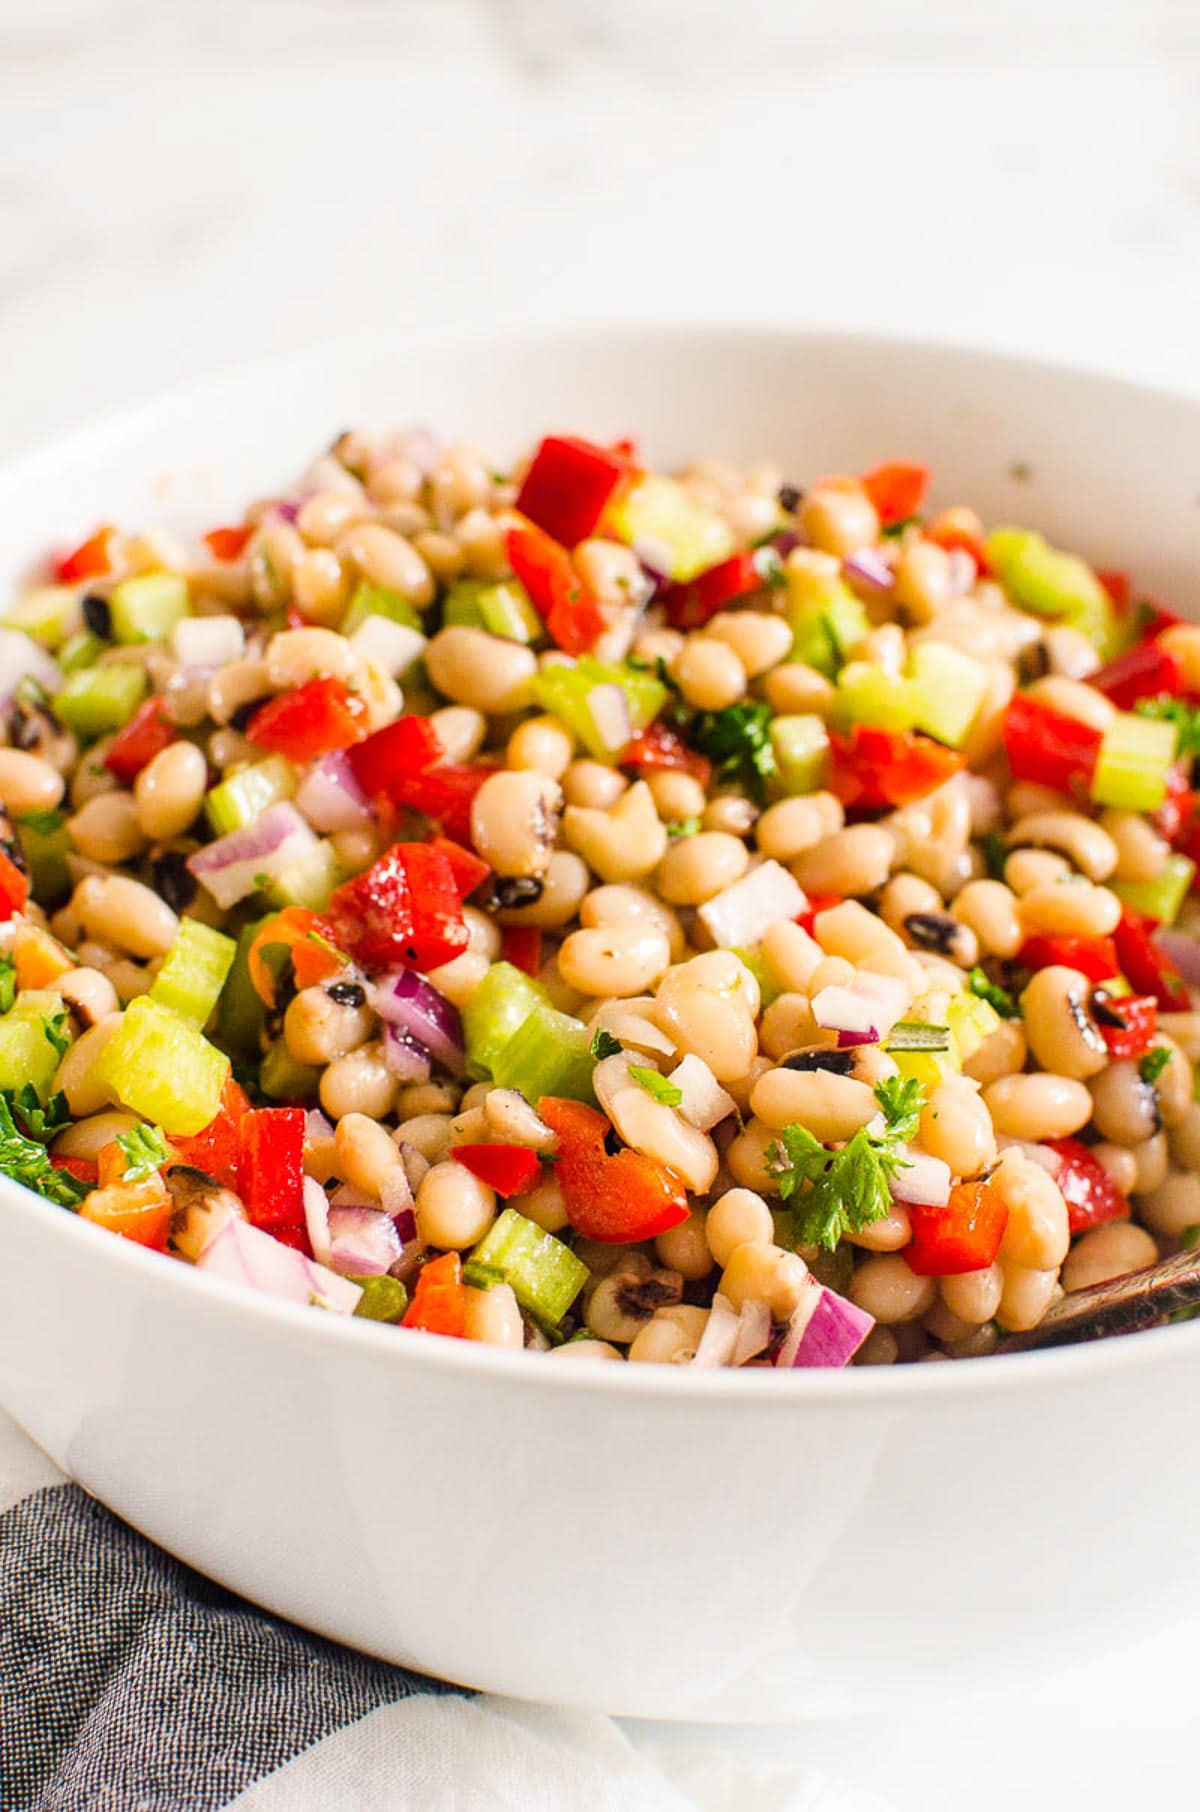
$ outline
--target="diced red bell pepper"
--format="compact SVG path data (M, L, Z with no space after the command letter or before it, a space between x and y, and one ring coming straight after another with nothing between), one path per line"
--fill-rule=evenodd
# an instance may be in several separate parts
M447 861L453 873L457 889L461 898L465 899L478 888L491 872L490 865L472 851L463 847L460 843L444 836L435 836L429 840L429 847L441 853Z
M1093 1005L1094 1016L1112 1060L1141 1057L1150 1049L1156 1038L1158 1003L1153 996L1130 995L1106 997Z
M1163 953L1153 942L1151 934L1158 924L1155 919L1137 912L1125 905L1113 939L1120 970L1128 981L1135 994L1154 997L1163 1012L1189 1011L1190 1002L1178 976Z
M760 591L765 583L754 553L741 552L701 573L691 581L670 583L661 587L656 600L664 606L669 623L679 630L693 630L702 626L727 605Z
M111 525L102 525L95 533L56 562L56 580L62 584L73 584L107 574L111 567L111 544L117 530Z
M119 1183L111 1186L98 1188L84 1198L79 1207L80 1217L133 1242L156 1251L165 1251L172 1210L172 1201L159 1184L157 1189L146 1189L144 1185Z
M1067 794L1088 792L1103 740L1100 730L1052 709L1020 692L1013 695L1006 710L1003 731L1006 752L1014 779L1036 783Z
M1182 837L1186 839L1191 837L1195 827L1197 797L1189 783L1188 772L1182 763L1175 763L1168 769L1166 777L1166 796L1163 803L1152 816L1152 822L1159 835L1175 846ZM1192 850L1184 848L1182 852L1192 857Z
M1108 937L1087 938L1035 933L1028 936L1017 953L1017 963L1032 971L1059 965L1074 969L1096 983L1114 978L1121 970L1114 941Z
M913 516L920 510L928 487L930 475L929 467L911 462L886 462L862 474L861 482L876 510L884 527L889 526Z
M98 1183L98 1166L96 1160L60 1156L51 1154L50 1159L52 1167L63 1171L79 1181L93 1187Z
M571 548L591 534L618 486L629 475L629 461L618 453L576 437L546 437L539 445L516 500L516 509L563 546Z
M242 1087L230 1076L225 1083L218 1112L212 1121L196 1135L189 1137L173 1135L171 1141L179 1163L201 1170L224 1186L236 1190L238 1186L238 1167L240 1148L239 1129L242 1121L251 1110L250 1101Z
M1007 1225L1009 1210L997 1192L988 1182L962 1182L953 1187L946 1207L908 1204L913 1242L902 1252L910 1270L917 1276L954 1276L985 1269L994 1262Z
M1096 576L1119 613L1124 614L1129 608L1132 602L1132 581L1128 572L1115 569L1096 570Z
M421 813L437 824L447 836L464 845L471 841L471 809L475 794L497 768L488 764L465 766L449 764L410 775L393 783L388 797L395 803Z
M541 1165L536 1152L526 1147L496 1143L478 1143L451 1147L448 1155L503 1197L523 1194L531 1188L540 1174Z
M619 765L631 767L641 773L663 770L679 770L691 775L707 788L711 777L711 763L707 757L689 747L676 732L660 721L655 721L633 738L621 753Z
M0 922L8 922L24 909L29 897L29 882L27 876L0 846Z
M116 735L104 759L105 767L127 786L132 785L136 777L149 762L177 739L177 731L166 715L163 700L153 696L138 706L132 718Z
M307 1117L303 1107L278 1107L252 1110L244 1114L238 1124L237 1190L251 1223L276 1235L281 1227L304 1227L303 1183L304 1179L303 1157Z
M983 539L973 526L969 527L963 519L964 512L951 509L922 527L922 538L932 541L947 552L964 551L971 556L980 575L989 575L991 568Z
M814 894L809 896L805 910L797 916L795 921L811 936L815 935L815 919L821 913L844 903L844 897L830 894Z
M414 1294L402 1321L404 1327L460 1339L465 1336L465 1316L466 1302L460 1257L457 1252L450 1252L425 1264L417 1278Z
M348 760L358 783L367 794L373 797L384 795L395 798L403 784L442 761L444 757L444 748L430 719L410 713L357 742L348 751Z
M557 647L575 656L591 651L607 624L598 604L586 591L567 549L532 522L521 520L509 528L506 535L506 552L515 574L524 587Z
M1046 1141L1047 1145L1061 1160L1056 1180L1067 1204L1070 1233L1077 1234L1109 1221L1130 1218L1129 1202L1105 1169L1086 1146L1071 1137Z
M558 1136L558 1159L555 1170L571 1226L585 1237L604 1243L636 1243L656 1236L688 1218L687 1187L679 1176L655 1160L625 1147L611 1156L604 1145L611 1126L603 1115L577 1101L544 1096L538 1105L542 1119Z
M1138 701L1163 695L1180 696L1186 691L1181 665L1175 657L1152 640L1130 648L1088 678L1088 683L1104 694L1120 709L1131 710Z
M367 737L365 703L338 678L323 675L276 696L253 714L244 733L249 741L299 764L311 762L324 755L362 742Z
M468 935L454 872L445 855L427 844L401 843L386 851L368 870L336 889L329 904L340 942L347 944L357 960L370 968L386 968L399 964L432 970L458 956L467 947Z
M291 957L296 985L300 989L316 986L333 976L346 966L348 959L336 944L336 928L329 920L306 908L288 907L266 920L255 935L248 953L248 971L255 993L271 1009L276 1003L276 967L265 955L269 949L283 947Z
M889 731L856 723L848 737L834 732L829 738L833 757L832 789L849 810L870 811L905 805L925 797L962 768L965 757L914 731Z
M238 559L245 550L252 533L251 526L221 526L208 531L203 538L206 545L216 560L227 562Z
M537 927L517 925L507 925L502 929L502 959L528 975L536 976L540 970L542 957L542 931Z
M1138 601L1138 608L1143 637L1148 640L1156 638L1167 628L1173 627L1186 620L1156 600L1145 598Z

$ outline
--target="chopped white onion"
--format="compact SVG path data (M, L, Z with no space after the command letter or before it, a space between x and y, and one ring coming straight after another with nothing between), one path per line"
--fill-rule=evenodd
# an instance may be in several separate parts
M945 1162L931 1155L902 1147L897 1156L906 1161L891 1180L891 1192L894 1199L900 1202L942 1207L948 1204L952 1183L952 1172Z
M303 1187L303 1199L307 1234L315 1258L320 1264L329 1265L331 1258L331 1247L329 1231L329 1201L325 1188L313 1178L305 1176Z
M774 860L769 860L714 896L698 908L697 915L719 948L749 948L759 943L766 930L778 920L795 920L806 908L807 900L803 891L787 870Z
M372 612L349 636L349 645L360 658L371 661L395 679L406 673L421 656L429 639L410 626Z
M909 1005L909 988L898 978L860 969L851 984L822 989L812 1000L813 1016L820 1027L862 1035L873 1030L877 1040L886 1036Z
M692 1366L704 1369L724 1367L732 1363L740 1322L739 1315L727 1298L718 1292L714 1297L708 1318L691 1362Z
M186 865L222 908L229 908L258 889L260 876L275 878L313 855L318 847L318 840L305 820L291 803L281 802L271 807L252 825L239 829L192 853Z
M63 683L62 673L56 661L28 635L23 631L0 626L0 704L5 703L14 695L17 684L24 678L31 678L51 693L58 691Z
M217 615L206 617L183 617L172 629L172 651L184 670L215 669L241 658L244 652L245 640L243 626L237 617L232 615Z
M687 1054L670 1074L669 1081L681 1090L682 1098L677 1108L683 1118L705 1133L736 1110L736 1103L717 1081L706 1063L695 1054Z
M308 770L295 796L294 803L316 831L332 833L368 826L372 820L369 802L359 786L345 751L335 751L318 758Z
M760 1298L747 1298L739 1315L737 1335L731 1361L734 1366L740 1366L766 1349L770 1342L772 1329L770 1308L766 1301Z

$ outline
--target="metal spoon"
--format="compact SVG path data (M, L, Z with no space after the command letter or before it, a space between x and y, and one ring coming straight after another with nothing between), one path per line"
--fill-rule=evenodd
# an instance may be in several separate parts
M1144 1269L1064 1295L1034 1329L1001 1337L995 1352L1010 1353L1046 1348L1143 1330L1164 1323L1176 1312L1200 1307L1200 1249L1183 1251Z

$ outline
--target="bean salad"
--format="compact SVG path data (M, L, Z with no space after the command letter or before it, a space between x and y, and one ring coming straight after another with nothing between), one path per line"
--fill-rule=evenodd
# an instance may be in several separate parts
M192 544L105 524L56 558L0 621L0 1170L62 1211L219 1277L328 1312L563 1358L798 1369L980 1356L1038 1323L1063 1292L1136 1271L1200 1238L1200 1155L1196 754L1200 751L1200 629L1035 530L928 503L929 472L909 461L833 477L702 460L672 475L653 469L636 445L549 435L511 470L419 429L377 438L345 432L294 486Z

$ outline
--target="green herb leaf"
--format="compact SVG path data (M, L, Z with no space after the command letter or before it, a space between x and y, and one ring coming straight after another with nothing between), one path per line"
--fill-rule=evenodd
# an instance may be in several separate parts
M159 1127L140 1124L117 1136L116 1141L126 1160L124 1175L126 1181L134 1182L144 1180L156 1172L167 1160L168 1152L164 1134Z
M67 1025L67 1013L63 1011L44 1020L43 1025L44 1034L60 1057L64 1056L71 1046L72 1040L69 1032L65 1029Z
M1200 756L1200 710L1181 699L1170 696L1162 696L1154 699L1142 699L1135 704L1135 712L1142 716L1174 722L1178 731L1176 758Z
M1151 1086L1156 1084L1171 1059L1171 1050L1164 1046L1156 1046L1146 1053L1141 1059L1138 1066L1139 1074L1143 1082Z
M1003 879L1004 869L1010 850L1007 844L997 831L991 830L982 838L980 846L988 871L989 877L995 879Z
M766 588L773 591L786 588L787 582L784 566L777 549L768 541L757 547L753 555L753 562L759 577Z
M968 972L967 983L969 991L989 1004L1000 1017L1007 1019L1020 1016L1020 1008L1010 993L990 980L982 968L977 965Z
M619 1041L614 1036L604 1029L598 1029L593 1035L589 1048L592 1055L599 1061L615 1055L619 1055L623 1048Z
M920 525L923 519L920 515L911 515L881 527L881 537L891 539L901 537L908 528Z
M914 1079L891 1078L877 1085L875 1091L886 1127L882 1135L861 1127L841 1150L831 1153L802 1125L787 1126L768 1157L779 1178L779 1195L791 1204L793 1243L833 1250L847 1231L859 1231L888 1215L892 1205L890 1179L909 1162L895 1148L915 1136L925 1093Z
M670 1107L677 1107L682 1103L683 1096L681 1088L649 1066L630 1065L628 1073L633 1080L657 1101Z
M668 823L666 827L669 838L674 839L686 838L696 834L701 830L702 820L698 815L686 819Z
M53 1094L44 1107L33 1083L24 1083L19 1090L6 1090L2 1093L25 1135L46 1143L71 1120L66 1095L61 1092Z
M8 957L0 952L0 1013L6 1013L12 1008L16 995L16 974L15 963Z
M765 797L765 783L777 774L777 762L768 730L773 712L765 701L744 700L718 711L697 712L688 727L688 737L693 745L717 764L720 778L737 782L760 805Z
M74 1208L89 1193L88 1186L52 1164L44 1145L22 1134L15 1123L8 1099L0 1094L0 1170L21 1184L60 1206Z
M57 810L41 810L26 814L17 820L18 824L41 836L50 836L60 830L65 821L65 814Z

